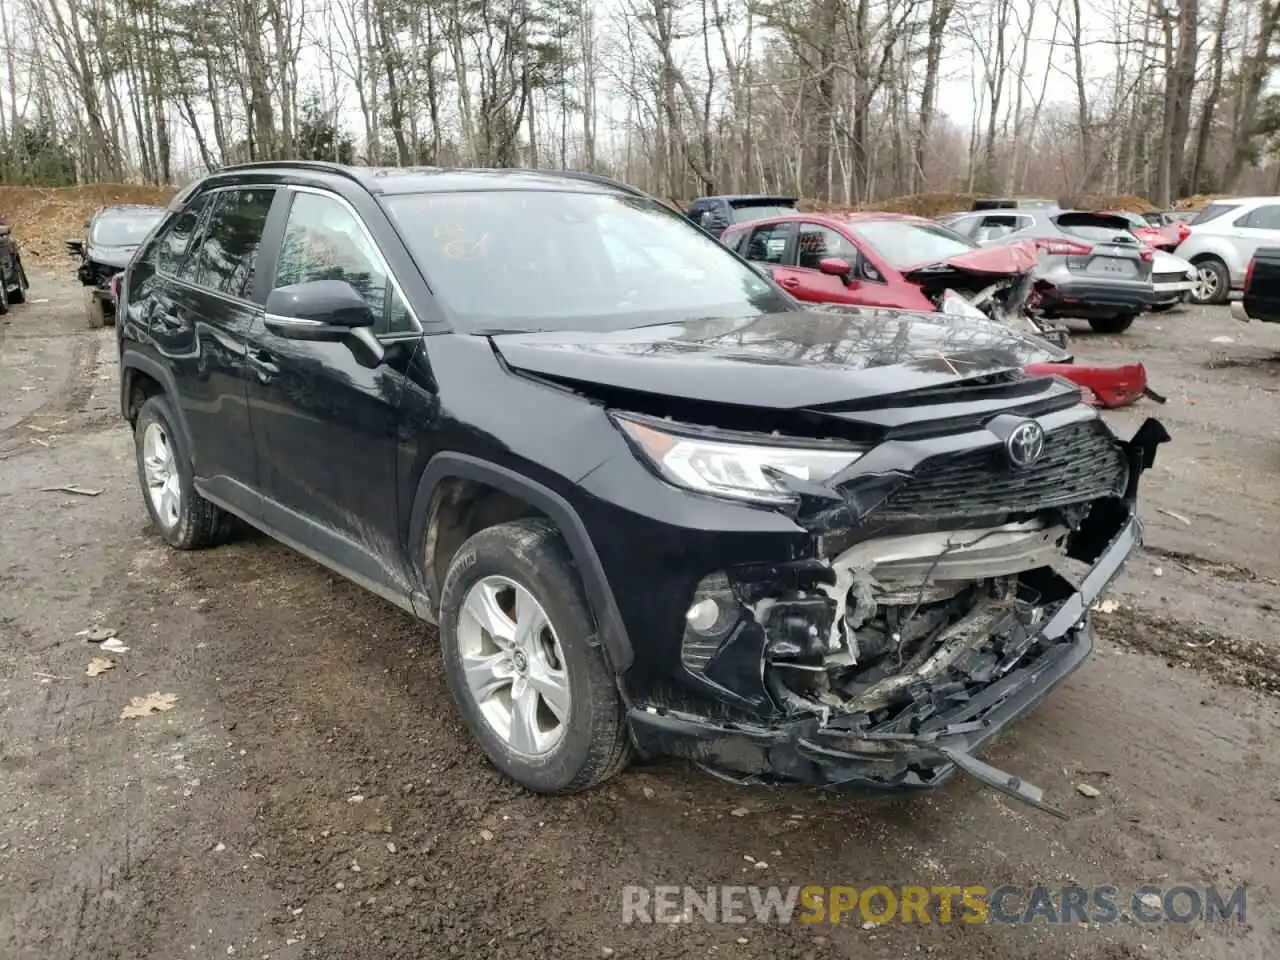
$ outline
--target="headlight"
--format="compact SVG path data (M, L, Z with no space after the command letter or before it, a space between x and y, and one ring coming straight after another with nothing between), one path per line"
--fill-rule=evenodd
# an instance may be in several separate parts
M795 501L796 495L781 475L788 475L804 482L816 484L828 480L859 459L862 452L843 447L781 446L732 442L666 432L623 416L615 416L615 420L668 481L707 494L770 503Z

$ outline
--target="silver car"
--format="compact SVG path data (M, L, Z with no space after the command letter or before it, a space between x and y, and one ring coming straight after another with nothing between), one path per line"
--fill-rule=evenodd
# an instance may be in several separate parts
M1198 272L1191 294L1191 299L1198 303L1220 304L1226 302L1231 291L1242 289L1248 264L1258 246L1280 246L1280 197L1253 197L1218 200L1203 208L1188 223L1191 233L1174 251L1176 255L1191 262Z
M1039 248L1040 262L1036 272L1038 308L1046 318L1078 318L1087 320L1093 329L1109 334L1126 331L1136 317L1159 299L1152 287L1154 251L1137 239L1121 216L1051 208L1028 208L1002 211L988 211L948 216L945 221L951 229L985 245L1031 239Z

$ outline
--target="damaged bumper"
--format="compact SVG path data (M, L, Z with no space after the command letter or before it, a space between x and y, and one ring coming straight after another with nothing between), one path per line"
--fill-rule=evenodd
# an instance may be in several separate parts
M1040 376L1060 376L1088 390L1087 398L1092 405L1110 409L1131 405L1144 396L1149 395L1147 374L1143 363L1137 363L1114 366L1103 366L1080 364L1041 363L1028 365L1025 369L1028 374Z
M901 731L895 719L869 728L857 728L853 718L815 716L770 726L728 722L672 711L633 709L630 716L640 749L653 753L677 755L746 776L753 774L814 784L910 790L937 786L949 779L959 766L985 782L1036 804L1039 798L1033 787L992 770L970 756L1007 725L1035 707L1092 653L1095 637L1088 615L1089 608L1120 571L1128 555L1141 541L1141 523L1130 514L1082 583L1039 628L1035 637L1044 645L1039 656L1018 666L962 705L931 717L910 732Z

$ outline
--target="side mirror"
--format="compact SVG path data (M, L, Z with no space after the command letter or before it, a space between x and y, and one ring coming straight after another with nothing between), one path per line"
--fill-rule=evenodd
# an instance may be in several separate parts
M820 260L819 265L820 272L827 275L842 277L848 275L852 270L851 266L848 261L842 258L832 257L827 257Z
M276 288L269 294L265 307L264 325L272 332L287 339L317 342L342 342L347 344L362 362L375 367L383 358L382 348L370 329L375 323L374 313L365 299L347 281L327 279L300 283Z
M79 239L69 239L64 241L64 245L69 253L78 256L84 255L84 241Z

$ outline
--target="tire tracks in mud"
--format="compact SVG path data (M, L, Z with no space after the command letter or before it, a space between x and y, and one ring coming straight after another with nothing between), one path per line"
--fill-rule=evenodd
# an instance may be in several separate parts
M111 421L111 414L99 417L83 415L85 407L93 396L103 339L92 332L78 333L71 335L71 358L64 381L39 407L9 427L0 431L0 461L49 445L46 436L52 438L82 432L106 425Z
M1247 567L1230 561L1213 560L1188 552L1152 546L1144 544L1142 549L1145 554L1172 563L1193 574L1210 576L1216 579L1238 583L1257 583L1280 588L1280 581L1258 573Z
M1094 622L1103 638L1118 645L1164 658L1171 667L1193 668L1223 683L1280 697L1280 645L1248 637L1236 637L1130 606L1123 606L1111 612L1093 611Z

